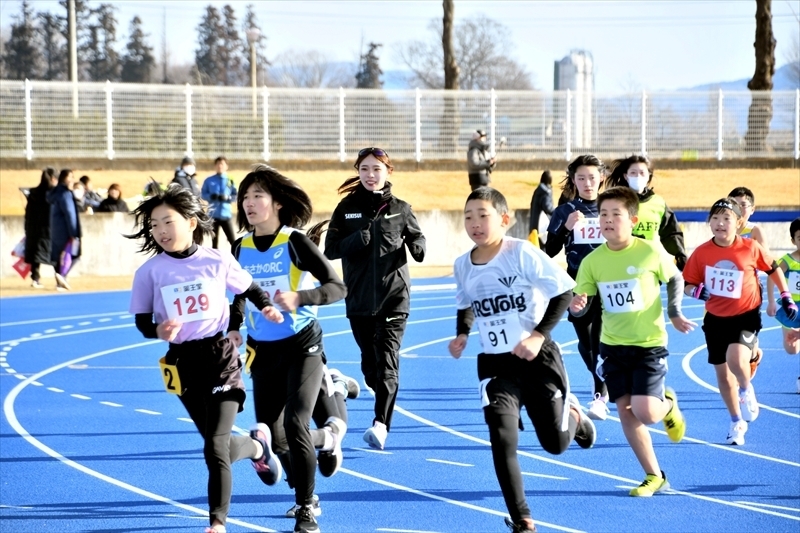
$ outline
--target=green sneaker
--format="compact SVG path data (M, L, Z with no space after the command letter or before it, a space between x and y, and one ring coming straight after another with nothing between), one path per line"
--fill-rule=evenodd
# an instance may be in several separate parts
M684 437L686 429L686 421L678 406L678 402L676 393L671 387L667 387L665 391L665 397L672 402L672 406L663 419L664 426L669 438L674 442L680 442Z
M637 487L631 490L629 494L634 497L651 497L654 493L668 490L670 487L665 474L662 470L661 473L661 478L653 474L647 474L643 482Z

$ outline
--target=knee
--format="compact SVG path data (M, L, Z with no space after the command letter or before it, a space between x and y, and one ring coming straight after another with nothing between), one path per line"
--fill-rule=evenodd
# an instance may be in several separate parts
M230 434L222 434L220 435L215 435L205 440L204 449L204 456L208 464L212 463L221 463L226 462L226 458L229 462L230 438Z
M304 434L309 434L309 425L310 421L303 421L296 413L284 418L284 426L287 443L288 448L288 442L296 441L298 437Z
M540 444L545 451L553 455L559 455L567 450L571 441L568 432L559 432L549 438L540 438Z

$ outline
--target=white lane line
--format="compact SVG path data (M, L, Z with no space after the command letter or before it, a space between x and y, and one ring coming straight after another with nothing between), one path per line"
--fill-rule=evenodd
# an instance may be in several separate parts
M6 362L0 362L0 367L4 368L8 368L10 365Z
M12 374L19 379L23 380L26 379L24 375L22 374L14 373L16 374Z
M44 329L44 333L48 334L53 333L59 330L56 329L54 328Z
M101 401L98 403L105 405L113 407L124 407L120 404L114 403L115 402L105 401Z
M47 387L47 390L49 390L53 392L62 393L64 392L64 390L53 387Z
M523 470L522 475L525 476L537 477L541 478L557 480L569 480L569 478L561 476L556 476L536 473L530 472L524 472Z
M392 455L392 452L374 449L373 448L361 447L352 447L351 449L377 454L384 455Z
M43 386L43 384L39 382L35 381L31 382L32 385L37 386Z
M87 400L91 400L91 398L87 396L78 394L70 394L70 396L78 399Z
M7 352L11 350L13 348L10 346L6 346L2 348L3 353L4 352Z
M473 467L476 465L471 464L463 463L452 461L443 460L430 458L426 458L426 461L443 464L456 466L467 467Z
M339 471L343 472L355 477L391 488L449 504L464 508L497 516L505 517L509 514L505 510L499 511L444 497L434 494L429 493L374 477L342 467ZM585 533L580 530L573 529L541 521L537 519L536 524L542 526L570 533Z
M4 341L0 342L0 345L15 345L11 343L30 342L34 340L42 340L89 333L101 331L106 331L115 329L119 329L135 327L135 324L123 324L125 325L109 326L55 333L50 335L43 335L40 333L31 334L29 337L25 338L16 339L12 341ZM349 329L346 333L350 333Z
M202 509L182 503L124 482L91 469L82 464L65 457L43 443L28 433L17 418L14 407L14 402L22 390L31 382L71 365L102 356L110 354L160 343L160 339L119 347L85 356L56 365L41 371L15 386L8 394L3 403L3 410L7 420L12 429L29 443L44 453L81 472L144 497L170 505L201 516L208 516L208 512ZM257 531L268 533L278 533L274 530L232 518L228 518L227 522Z
M693 357L708 346L705 343L688 352L682 360L682 368L689 378L700 386L719 394L719 389L701 379L691 368L691 362ZM794 418L800 419L800 414L790 412L759 403L759 408ZM768 331L782 328L782 326L775 326L762 329L761 331Z
M112 316L123 315L128 315L128 312L116 312L112 313L93 314L69 316L48 318L23 321L0 323L0 327L24 325L44 323L50 323L58 321L77 320L92 318Z
M180 417L176 419L182 421L186 422L193 423L195 422L189 418L181 417Z
M111 321L111 319L109 318L101 318L103 319L99 319L98 322L102 323Z
M155 415L161 415L162 413L144 409L134 409L134 411L139 412L144 414Z
M793 512L800 513L800 508L787 507L757 502L739 501L737 503L745 504L760 507L770 508L788 511Z
M72 325L63 325L65 326L61 326L60 329L65 330L73 329L75 327Z
M78 323L79 326L84 326L92 324L92 322L90 321L83 321Z

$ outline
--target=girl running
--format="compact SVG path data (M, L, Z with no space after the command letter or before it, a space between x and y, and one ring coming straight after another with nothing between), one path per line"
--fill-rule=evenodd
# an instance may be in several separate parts
M314 512L320 505L314 498L316 457L314 449L319 449L319 469L326 478L337 471L342 461L341 443L346 431L345 415L339 412L339 405L328 409L336 414L326 419L322 429L310 430L309 425L323 383L325 359L322 330L317 319L317 306L332 303L344 298L347 289L318 248L322 224L312 227L308 236L295 228L304 226L310 219L312 211L310 198L297 184L266 165L257 165L240 183L237 218L240 228L251 231L233 244L233 254L245 270L256 276L256 282L272 299L281 312L284 320L278 324L268 322L253 308L245 309L244 297L234 297L228 336L238 347L243 341L238 331L245 316L248 330L246 364L252 376L256 421L267 425L275 436L274 446L284 464L295 491L295 532L311 533L319 531ZM324 389L333 396L333 382L329 376ZM312 276L322 284L315 288ZM322 401L331 397L326 393Z
M743 239L738 233L744 222L739 205L730 197L716 201L709 213L709 223L714 236L711 240L697 247L688 260L684 270L685 294L706 301L703 328L707 345L709 363L714 365L721 396L731 416L730 429L726 439L727 444L743 446L748 425L758 417L759 407L751 380L750 361L758 333L762 326L760 313L761 291L756 274L758 270L765 271L781 291L781 307L792 320L797 314L797 307L787 289L786 281L777 265L755 239Z
M245 295L260 311L264 319L279 322L284 318L257 285L253 283L252 276L238 265L230 254L201 246L204 236L212 232L212 223L195 196L187 189L174 184L142 202L134 212L139 232L125 237L142 240L140 252L156 254L135 271L129 312L135 315L136 326L146 338L157 338L169 342L168 352L160 362L167 391L177 395L205 441L204 455L208 470L209 533L224 533L231 497L231 463L246 458L253 460L261 469L270 473L273 484L281 476L280 464L270 450L270 431L261 424L258 432L250 437L230 435L236 414L242 410L246 395L241 375L241 364L236 348L222 333L230 318L225 290Z
M683 233L673 212L666 204L663 198L654 192L652 187L653 173L653 164L647 157L639 155L632 155L627 158L615 160L612 164L612 173L606 181L606 188L617 186L627 186L635 190L639 197L639 207L638 222L633 230L633 235L648 240L654 240L658 237L665 250L674 257L679 270L683 270L687 256L685 251Z
M599 223L597 201L598 192L604 178L603 174L605 169L603 162L593 155L582 155L575 159L567 168L567 175L562 183L562 191L574 199L557 207L552 216L549 227L545 250L550 257L555 257L564 247L567 263L567 273L575 280L582 259L605 241ZM587 312L581 316L567 315L574 328L578 339L578 350L586 366L593 378L593 398L589 405L588 416L595 420L605 420L609 410L607 406L609 399L606 383L596 373L600 344L601 317L602 311L599 299L593 299Z
M361 367L367 386L375 392L374 425L364 433L364 440L374 448L383 449L390 427L399 384L399 351L409 311L410 279L407 263L406 247L416 262L423 262L427 244L410 205L394 196L391 183L387 181L393 170L388 154L380 148L371 147L360 150L355 165L359 175L345 181L338 189L340 194L347 193L334 210L325 241L325 254L328 259L341 259L345 283L347 287L346 310L355 339L361 351Z

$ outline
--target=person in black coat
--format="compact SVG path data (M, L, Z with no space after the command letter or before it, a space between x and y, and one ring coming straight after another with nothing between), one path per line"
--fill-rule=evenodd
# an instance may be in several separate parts
M25 262L31 265L32 288L40 289L45 287L40 281L40 264L51 265L50 210L50 205L47 201L46 196L47 192L57 185L57 178L55 169L48 167L42 171L40 183L37 187L31 189L28 195L24 218L25 234L25 247L24 256Z
M360 150L355 166L360 175L349 179L339 187L339 193L348 193L335 208L326 237L324 254L329 260L341 259L344 281L347 287L346 312L355 339L361 351L361 367L367 386L375 391L374 425L365 432L364 439L373 448L383 449L391 421L399 384L399 352L410 308L410 279L406 249L417 262L423 262L426 250L426 241L410 205L394 196L387 180L393 169L385 150L373 147Z
M541 176L540 183L533 193L530 206L529 233L535 229L538 231L540 226L540 218L542 214L550 217L554 210L552 195L552 178L549 170L545 170ZM542 245L545 241L543 234L547 232L542 230L539 234L539 241Z
M67 269L62 270L62 253L68 251L73 258L77 258L80 254L80 249L67 250L67 246L71 239L81 239L81 228L77 205L71 189L74 183L73 171L69 169L61 169L56 187L49 191L46 196L50 206L51 253L50 258L52 263L56 268L55 278L58 290L67 290L71 289L66 279L68 273Z
M198 199L201 198L201 189L196 178L196 168L194 159L186 155L183 159L180 165L175 171L172 183L176 183L191 191Z
M115 183L109 186L106 199L101 201L97 209L97 212L130 212L127 203L121 198L122 194L120 186Z

